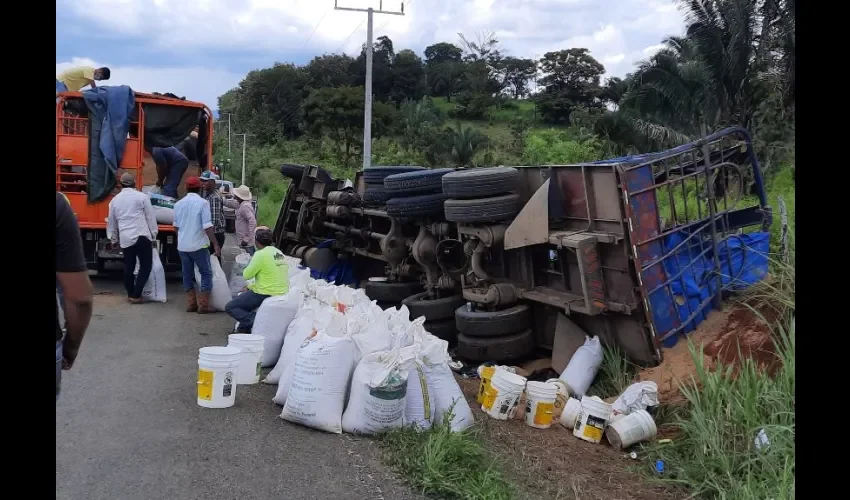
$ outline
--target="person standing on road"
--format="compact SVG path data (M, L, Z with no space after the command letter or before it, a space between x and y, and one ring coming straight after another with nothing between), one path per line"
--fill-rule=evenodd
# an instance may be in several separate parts
M225 229L225 220L223 212L223 200L216 186L216 182L220 177L211 171L207 170L200 175L200 178L203 183L202 197L210 204L211 216L214 226L214 236L219 246L223 248L226 236ZM212 253L212 246L209 251Z
M187 312L197 312L201 314L212 312L209 307L209 295L212 288L212 269L208 247L213 244L215 257L221 258L221 248L215 238L209 203L199 196L202 181L193 175L186 180L186 196L174 204L174 226L177 230L178 251L181 258L183 287L187 294ZM196 294L194 275L194 267L197 266L201 277L200 289Z
M124 284L128 297L128 301L133 304L141 304L143 290L152 270L152 242L156 239L158 228L154 211L148 196L135 189L135 175L126 171L120 178L122 189L110 202L107 223L107 236L113 244L119 244L123 251L124 269ZM138 275L134 278L134 274L137 258L139 265Z
M89 279L79 226L68 202L58 191L56 197L55 264L55 274L57 282L62 291L62 305L65 326L64 331L60 323L59 301L56 302L56 400L60 396L61 370L68 370L73 366L92 314L93 298L92 284Z
M253 283L248 285L246 290L228 302L225 311L240 324L236 333L250 333L253 325L257 310L265 299L271 296L285 295L289 290L289 280L288 267L283 253L272 245L272 233L267 229L256 230L255 240L257 249L243 273L245 280L254 279Z
M254 255L255 249L255 242L254 237L256 230L256 218L252 202L252 195L249 188L245 184L233 189L235 200L226 200L225 204L230 208L236 209L235 229L239 243L240 248L245 249L250 255Z
M151 156L156 166L157 178L156 186L161 187L163 195L175 198L178 196L178 188L183 177L188 167L188 159L177 147L151 147L150 152Z

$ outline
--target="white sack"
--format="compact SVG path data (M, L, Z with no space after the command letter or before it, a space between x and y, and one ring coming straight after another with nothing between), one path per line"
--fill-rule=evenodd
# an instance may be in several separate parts
M406 395L410 366L415 356L415 348L372 353L362 358L354 372L348 404L342 418L342 430L349 433L371 435L402 426L404 422Z
M153 206L154 216L155 214L155 219L158 224L173 225L174 221L174 211L172 208L156 206Z
M284 372L285 367L291 365L294 361L298 349L307 337L315 333L313 326L314 313L320 305L315 299L304 300L303 304L296 313L295 316L288 326L285 334L278 361L270 372L262 382L272 384L278 384ZM283 404L285 397L279 404Z
M410 370L407 385L407 394L404 418L404 424L408 426L412 424L423 430L429 429L434 423L436 412L436 407L434 403L432 394L433 390L428 385L428 378L425 372L425 367L417 360Z
M450 414L450 427L453 432L459 432L473 425L474 419L472 411L448 363L450 359L447 350L449 345L446 341L429 334L421 342L421 350L419 356L426 379L430 397L433 404L435 413L433 422L441 423Z
M281 416L284 420L333 433L342 433L342 418L346 395L354 362L354 346L349 337L339 329L333 332L329 329L321 331L306 340L299 350L294 365L294 371L288 395Z
M227 304L231 298L226 276L217 258L211 254L210 257L210 262L213 275L212 278L212 288L209 300L209 304L212 309L218 311L224 311ZM197 285L196 291L200 290L201 277L199 269L195 265L195 278Z
M247 283L243 276L244 269L247 267L251 259L251 255L244 251L236 256L231 271L229 283L229 286L231 297L235 297L246 287Z
M160 259L159 253L156 248L152 248L152 267L151 272L145 284L142 294L142 298L147 301L165 303L167 299L166 290L165 271ZM140 265L137 258L134 275L138 276Z
M328 306L314 299L306 306L314 310L309 320L292 321L293 327L298 330L292 330L294 340L301 339L298 343L285 341L278 364L283 363L281 374L278 383L278 388L272 401L282 406L286 404L296 367L296 360L302 346L306 345L307 341L313 337L319 332L327 330L341 333L345 328L345 316Z
M268 297L262 303L258 309L255 317L251 333L265 337L264 349L261 363L262 367L272 366L278 361L284 341L284 337L288 327L302 303L302 294L300 289L291 289L286 295Z
M569 389L571 396L579 400L587 391L590 387L599 369L603 360L603 353L601 343L598 337L592 337L586 336L586 340L584 344L577 349L559 378L565 382Z
M638 410L645 410L649 407L658 405L657 391L657 383L650 381L645 381L632 384L622 393L612 405L612 412L616 415L627 415Z

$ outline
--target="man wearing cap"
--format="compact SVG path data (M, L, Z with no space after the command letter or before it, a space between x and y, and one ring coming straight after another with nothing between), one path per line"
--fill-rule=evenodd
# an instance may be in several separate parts
M209 203L199 196L202 181L197 177L193 176L186 179L186 196L174 204L174 226L177 230L177 239L178 251L181 258L183 286L187 294L187 312L197 312L201 314L212 312L209 306L209 295L212 288L212 272L209 247L212 243L215 255L220 259L221 247L215 238ZM201 278L200 289L196 292L195 287L194 270L197 265Z
M249 254L253 255L255 251L255 245L254 236L256 229L256 219L253 206L251 202L252 196L249 188L243 184L238 187L233 189L233 194L236 199L224 201L227 207L236 209L235 229L240 247L245 249Z
M225 242L226 233L225 232L225 220L223 212L223 200L216 186L216 182L220 177L211 171L207 170L200 175L200 179L202 182L202 196L210 205L211 216L214 226L214 236L218 243L219 247L223 247ZM214 247L210 247L211 254Z
M283 295L289 292L289 280L288 267L283 253L272 245L272 232L267 229L256 230L255 241L257 249L243 273L243 277L247 280L254 279L254 282L248 285L246 290L229 302L224 310L240 324L236 333L250 333L253 325L257 310L265 299L271 296Z
M119 244L123 252L124 268L124 284L130 304L142 304L142 292L152 269L152 242L156 239L158 228L154 211L148 196L135 189L135 175L126 171L120 178L121 190L110 202L107 223L107 236L113 244ZM134 274L137 258L139 263L138 275L134 278Z

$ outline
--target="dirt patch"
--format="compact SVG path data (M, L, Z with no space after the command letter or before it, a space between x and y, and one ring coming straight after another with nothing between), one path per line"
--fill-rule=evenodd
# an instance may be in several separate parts
M652 466L647 463L630 459L625 453L616 451L604 441L596 445L581 440L573 436L571 431L556 423L551 428L544 430L529 427L519 420L498 421L484 415L475 399L479 384L479 379L458 379L480 426L484 442L495 455L502 458L502 463L506 473L517 483L525 498L568 499L598 499L603 500L632 499L641 500L682 498L681 492L662 486L653 485L635 468Z
M707 368L713 368L718 362L735 366L743 359L752 358L764 369L771 373L780 365L776 356L769 325L775 321L776 315L771 308L758 308L763 319L751 309L741 304L735 304L723 311L713 311L688 337L697 349L703 348L703 360ZM696 374L696 367L686 339L680 339L674 347L663 350L664 361L659 366L643 370L639 374L639 380L655 381L659 390L659 400L665 404L675 404L685 402L679 390L679 384L690 382Z

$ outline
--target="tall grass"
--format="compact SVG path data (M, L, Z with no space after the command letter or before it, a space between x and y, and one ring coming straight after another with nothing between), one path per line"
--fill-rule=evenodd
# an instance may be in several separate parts
M671 444L653 447L652 451L666 463L667 475L662 479L692 489L695 497L733 499L783 499L795 497L795 366L794 263L775 263L773 267L774 279L755 286L748 303L762 306L767 303L778 312L778 319L773 326L775 352L781 365L771 377L750 358L745 358L737 368L720 364L712 368L705 367L702 349L689 345L696 367L696 376L679 387L688 402L688 410L673 418L673 424L681 432ZM770 445L758 448L754 439L763 428ZM752 309L757 314L758 306Z
M414 488L428 496L448 500L509 500L517 498L517 491L500 471L491 454L485 449L475 428L460 432L451 432L449 416L426 431L418 431L410 427L393 430L382 435L380 440L384 453L384 460L398 470Z

